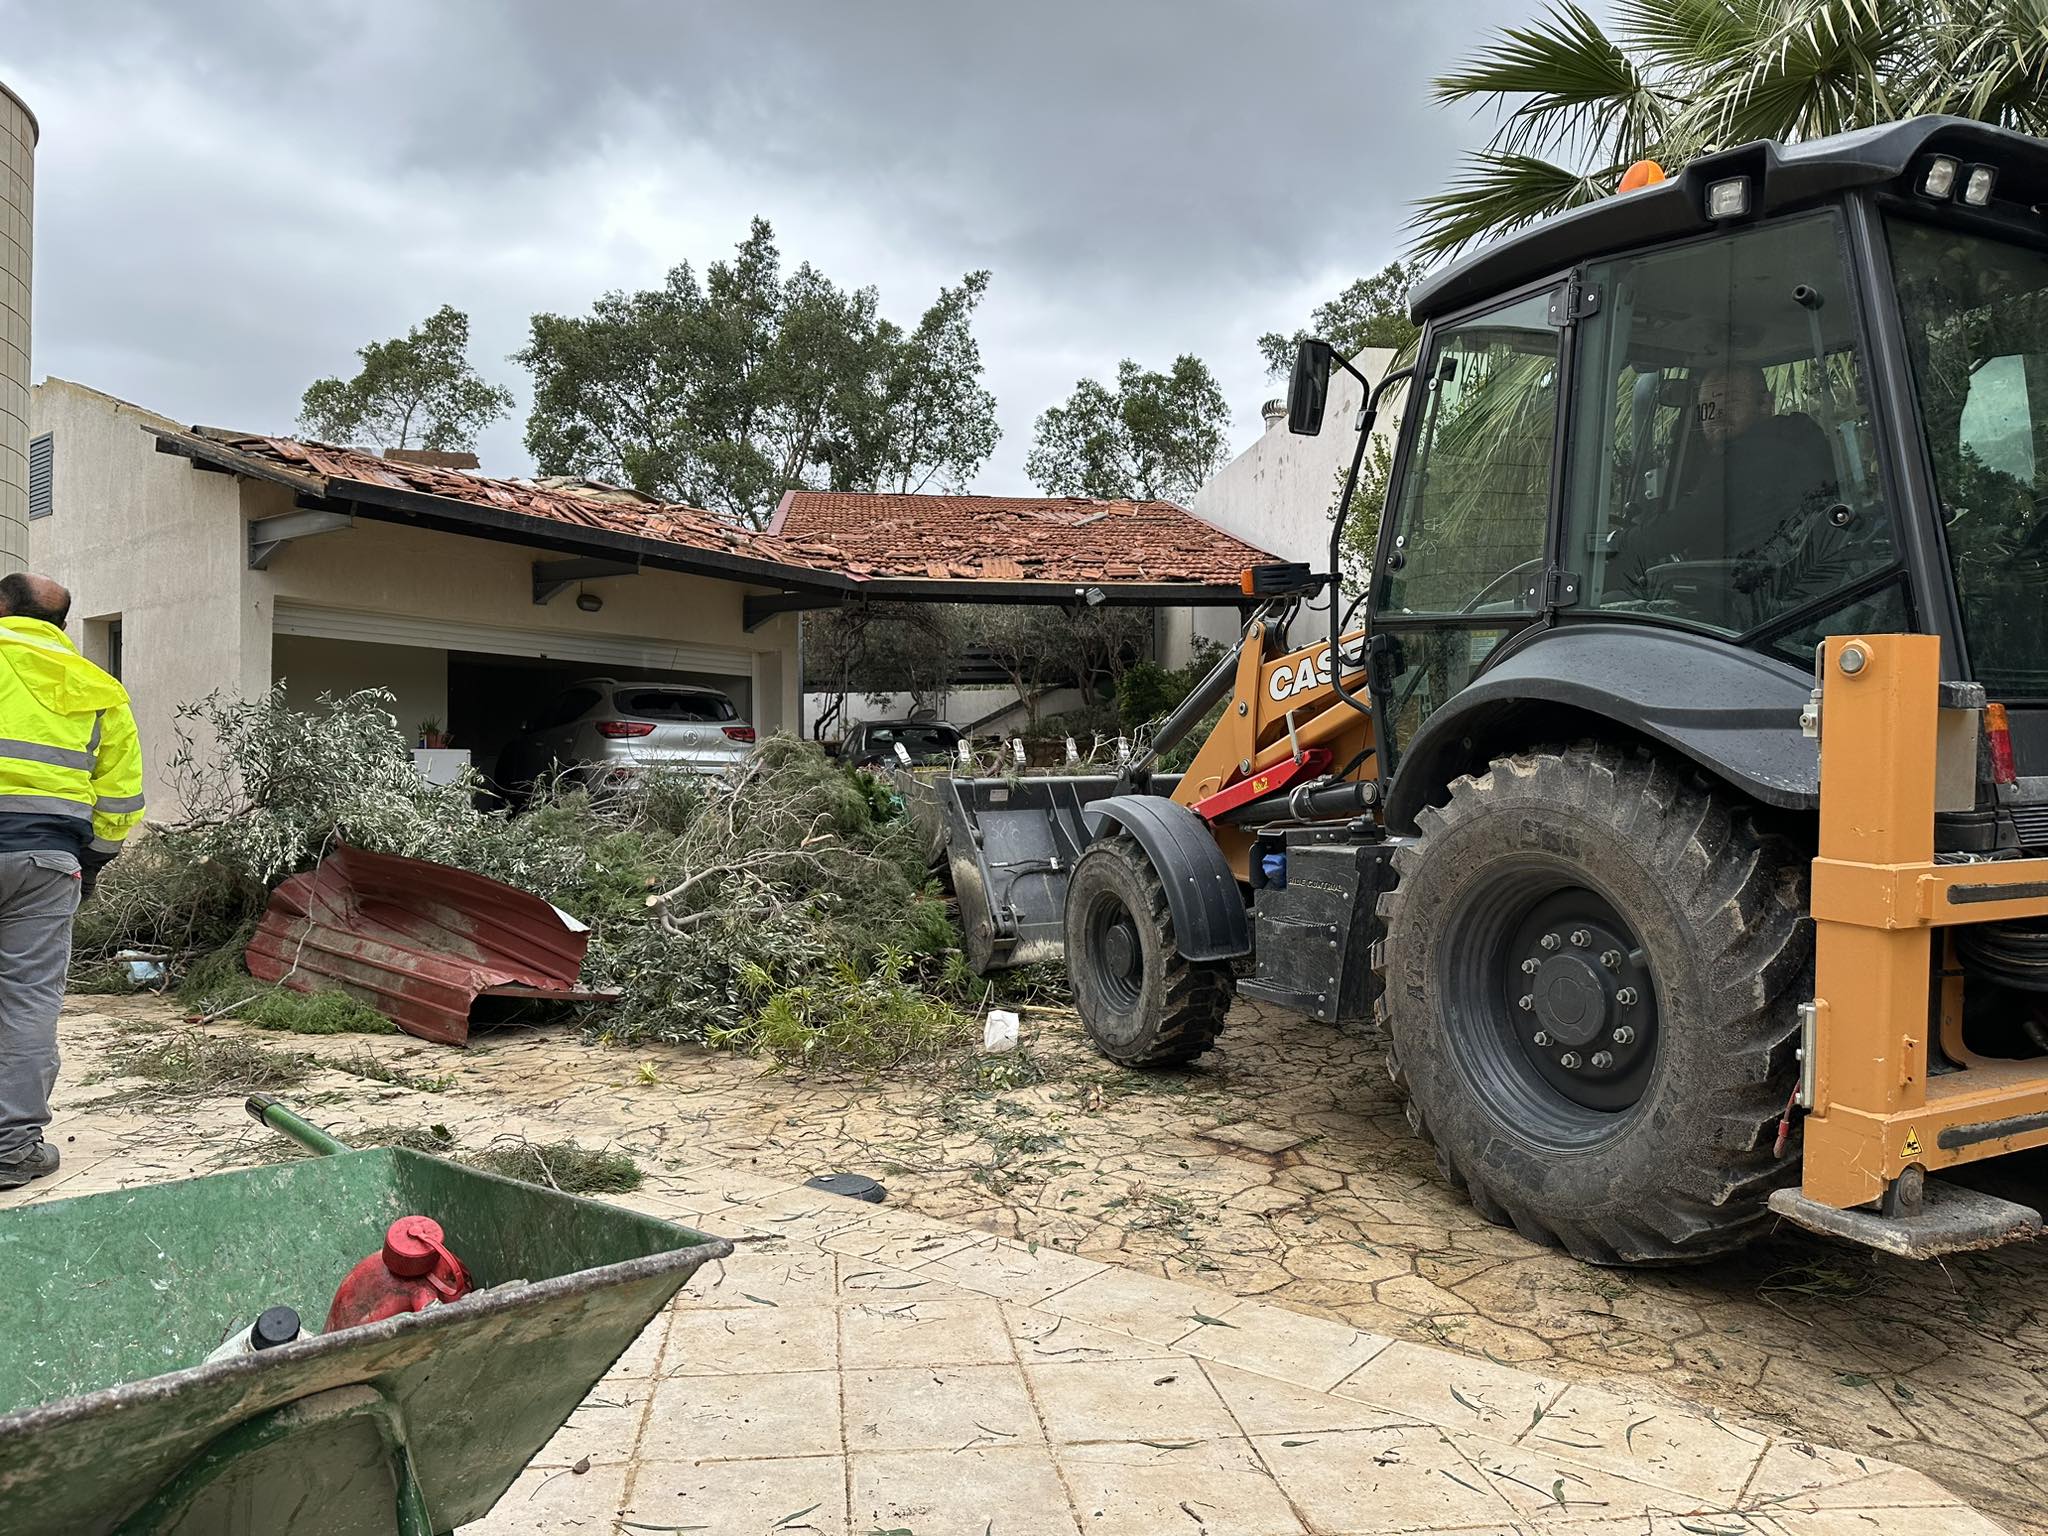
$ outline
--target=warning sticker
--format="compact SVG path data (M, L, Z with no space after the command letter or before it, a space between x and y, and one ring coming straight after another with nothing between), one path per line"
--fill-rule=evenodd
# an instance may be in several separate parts
M1921 1145L1918 1138L1916 1129L1909 1129L1902 1147L1902 1156L1909 1159L1918 1157L1921 1153Z

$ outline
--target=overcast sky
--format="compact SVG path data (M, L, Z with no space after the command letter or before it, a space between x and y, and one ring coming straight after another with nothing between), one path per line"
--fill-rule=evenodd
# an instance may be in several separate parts
M0 74L39 114L32 370L76 379L189 422L286 432L308 381L353 370L355 346L401 333L445 301L472 315L475 361L521 403L481 444L487 470L530 472L521 437L531 381L510 359L536 310L581 313L602 290L656 286L669 266L725 255L759 214L773 222L787 262L808 259L844 285L876 285L884 313L911 324L941 284L986 266L994 281L976 325L1004 436L976 489L1020 492L1033 419L1085 375L1107 378L1125 355L1153 367L1192 350L1218 373L1234 411L1233 448L1256 436L1266 382L1253 339L1303 322L1312 304L1398 253L1408 200L1440 179L1483 126L1428 105L1427 82L1494 24L1532 15L1536 0L1031 0L1013 4L611 0L0 0Z

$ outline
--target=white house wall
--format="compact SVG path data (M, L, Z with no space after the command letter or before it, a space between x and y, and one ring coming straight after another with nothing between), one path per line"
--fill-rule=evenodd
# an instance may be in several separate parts
M1304 562L1317 571L1328 569L1331 517L1356 441L1353 424L1363 402L1364 388L1341 368L1333 374L1321 432L1310 438L1290 433L1283 415L1270 423L1260 438L1223 468L1194 496L1191 509L1207 522L1290 561ZM1222 643L1234 642L1237 632L1234 614L1183 610L1176 616L1190 625L1193 633ZM1391 349L1368 348L1352 360L1374 382L1382 376L1395 356ZM1396 420L1390 411L1376 424L1374 435L1391 446Z
M246 551L240 539L240 495L234 477L196 472L189 461L156 453L144 424L167 424L161 417L66 381L48 378L31 392L34 432L53 434L52 515L29 523L29 566L69 587L73 596L71 635L94 660L105 663L105 619L122 620L124 671L145 752L145 788L154 812L176 811L167 765L174 745L176 707L214 692L245 697L265 690L270 681L268 631L247 592Z

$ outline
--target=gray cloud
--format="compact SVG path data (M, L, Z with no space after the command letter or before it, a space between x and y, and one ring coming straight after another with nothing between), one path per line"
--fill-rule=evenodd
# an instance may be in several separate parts
M1297 325L1316 299L1397 254L1408 200L1440 180L1480 126L1428 106L1425 84L1494 24L1528 15L1528 0L1275 0L1106 0L1009 5L880 3L691 4L189 0L178 4L0 4L0 72L39 114L35 365L194 421L286 429L305 384L447 301L470 311L483 368L525 400L525 375L509 360L535 310L579 311L604 288L650 286L674 262L715 260L759 213L775 222L786 256L880 289L885 312L913 319L938 285L984 265L996 278L978 330L1006 436L981 488L1018 490L1033 417L1084 374L1107 375L1126 354L1155 365L1184 349L1206 357L1227 388L1245 441L1267 387L1251 344L1260 331ZM516 421L486 437L487 466L528 468Z

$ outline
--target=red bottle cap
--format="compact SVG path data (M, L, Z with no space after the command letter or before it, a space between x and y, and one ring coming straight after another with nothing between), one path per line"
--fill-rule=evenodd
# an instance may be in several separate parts
M395 1220L386 1231L382 1255L385 1266L394 1275L406 1278L418 1278L432 1273L444 1250L444 1231L437 1221L422 1215L408 1215Z

